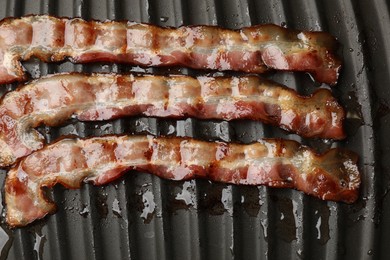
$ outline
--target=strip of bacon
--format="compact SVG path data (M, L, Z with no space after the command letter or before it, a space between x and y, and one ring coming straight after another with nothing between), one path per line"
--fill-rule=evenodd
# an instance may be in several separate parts
M309 97L301 97L294 91L285 87L254 76L244 77L202 77L194 78L186 76L144 76L101 74L94 74L90 76L79 74L60 74L37 80L5 96L0 106L0 166L7 166L13 164L17 159L27 155L43 146L45 140L34 128L41 124L54 126L74 116L83 121L92 121L112 119L123 116L145 115L145 116L178 118L193 117L203 119L245 119L260 120L306 137L315 137L341 139L345 137L343 127L344 111L328 90L320 89Z
M263 185L282 188L294 188L321 199L352 203L357 199L360 182L360 175L356 164L357 155L349 151L338 149L333 149L322 155L318 155L308 148L294 141L275 139L261 140L250 145L206 142L185 138L171 138L144 136L112 136L87 139L66 139L47 146L21 160L7 175L5 185L6 219L8 224L13 227L26 225L55 211L56 205L46 197L42 187L50 188L59 183L69 188L80 188L82 181L88 181L96 185L106 184L118 178L130 170L146 171L165 179L176 180L187 180L195 178L203 178L218 182L247 185Z
M20 62L34 56L48 62L62 61L68 56L72 62L82 63L102 61L122 63L145 66L183 66L197 69L230 70L254 73L262 73L269 69L309 72L317 81L333 85L337 83L341 62L336 55L337 43L335 39L327 33L321 32L307 32L286 29L275 25L263 25L244 28L237 31L208 26L185 26L178 28L163 28L152 25L127 22L104 21L87 21L80 19L57 18L45 15L3 19L0 23L0 84L24 80L26 76Z

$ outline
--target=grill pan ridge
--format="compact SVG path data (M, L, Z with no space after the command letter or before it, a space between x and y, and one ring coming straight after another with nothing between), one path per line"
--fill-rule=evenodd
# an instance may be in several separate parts
M29 14L42 14L100 20L111 19L150 23L165 26L200 24L215 25L233 29L263 23L274 23L291 28L328 31L341 42L340 51L344 64L338 85L331 90L349 114L346 124L348 137L345 141L337 142L304 139L258 122L238 121L167 120L151 118L128 118L92 123L70 121L60 127L51 128L43 126L39 128L49 143L64 135L76 135L82 137L121 133L188 136L203 140L217 140L249 143L263 137L279 137L297 140L320 151L337 146L349 148L360 155L359 167L362 173L362 188L359 201L352 205L321 201L293 190L227 185L200 180L181 182L162 180L147 173L131 172L112 184L102 187L84 186L79 190L68 190L58 185L49 193L59 205L57 213L25 228L10 230L3 224L0 230L0 259L389 259L390 250L386 242L390 240L390 141L387 136L390 131L390 4L385 0L370 1L334 0L325 1L315 0L280 1L248 0L239 1L207 0L148 0L94 1L90 0L56 1L44 0L34 1L0 0L0 18L11 16L18 17ZM23 63L33 78L59 72L132 72L139 73L201 75L207 73L183 68L143 68L112 64L75 65L70 63L48 64L36 61ZM318 86L306 74L278 72L266 76L303 94L312 93ZM1 95L16 88L18 84L9 84L0 89ZM0 182L3 187L6 171L1 169Z

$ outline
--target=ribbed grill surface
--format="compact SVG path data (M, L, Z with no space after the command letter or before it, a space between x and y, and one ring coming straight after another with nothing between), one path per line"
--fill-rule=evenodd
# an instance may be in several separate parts
M58 212L42 221L21 229L9 230L3 225L0 233L1 259L234 259L390 259L390 197L388 193L390 186L390 48L390 4L385 0L370 1L336 0L321 1L305 0L284 1L268 0L176 0L149 0L95 1L91 0L55 1L46 0L34 1L0 0L0 18L30 14L47 14L88 19L122 19L168 26L195 24L207 24L235 28L262 23L274 23L292 28L328 31L340 40L344 66L338 86L334 88L334 94L348 110L347 128L349 136L345 141L336 143L303 139L257 122L242 121L238 122L206 121L191 119L177 121L148 118L125 118L113 121L94 123L72 122L57 128L40 127L49 143L64 135L74 134L82 137L118 133L188 136L204 140L218 140L248 143L263 137L280 137L298 140L320 151L333 146L343 146L360 154L360 166L363 176L361 196L357 204L351 205L320 201L293 190L224 185L201 180L182 182L166 181L145 173L131 172L119 181L104 187L83 186L82 190L67 190L58 185L51 193L58 206ZM168 69L140 68L108 64L74 65L68 62L60 64L48 64L32 61L24 64L33 78L52 73L69 71L98 72L142 72L162 74L173 73L196 75L206 72L174 68ZM304 94L313 92L317 88L308 75L278 72L267 77L289 86ZM0 94L16 88L15 84L0 88ZM0 179L2 185L7 171L2 171Z

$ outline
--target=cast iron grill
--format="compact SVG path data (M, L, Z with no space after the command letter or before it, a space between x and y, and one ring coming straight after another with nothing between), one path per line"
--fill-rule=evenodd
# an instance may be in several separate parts
M115 183L104 187L83 186L81 190L67 190L59 186L50 193L60 208L56 214L25 228L9 231L4 224L0 233L1 258L16 259L260 259L384 259L390 255L387 243L390 239L390 200L387 192L390 186L390 142L386 135L390 130L390 70L389 66L390 54L390 5L385 1L314 1L308 0L286 1L265 1L245 0L241 1L203 0L198 1L150 0L94 1L90 0L58 1L32 1L0 0L0 18L30 14L47 14L88 19L123 19L166 26L176 26L194 24L211 24L233 29L260 23L273 23L297 29L329 31L341 42L340 53L343 57L344 65L340 80L333 92L348 111L347 129L349 136L344 142L336 142L303 139L257 122L243 121L230 122L194 120L167 120L151 118L129 118L93 123L71 121L58 128L39 127L50 143L63 135L76 135L82 137L119 133L188 136L208 141L218 140L248 143L263 137L278 137L294 139L322 151L330 147L341 146L359 153L363 184L359 201L353 205L319 201L294 190L224 185L201 180L182 182L166 181L145 173L131 172ZM142 68L111 64L74 65L68 62L60 64L47 64L36 61L24 63L33 78L53 73L70 71L89 72L129 72L162 74L177 73L196 76L207 73L181 68ZM278 73L266 76L305 94L311 93L318 87L307 75L296 73ZM16 83L0 89L1 94L16 88ZM3 183L6 171L2 170L1 183Z

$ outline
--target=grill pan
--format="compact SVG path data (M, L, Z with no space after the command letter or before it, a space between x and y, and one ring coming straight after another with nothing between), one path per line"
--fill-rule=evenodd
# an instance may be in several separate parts
M332 91L349 114L346 124L348 138L341 142L304 139L258 122L242 121L231 122L194 120L172 120L149 118L126 118L110 121L88 123L71 121L60 127L52 128L43 126L39 129L50 143L62 136L73 135L84 137L118 133L188 136L203 140L217 140L249 143L263 137L279 137L297 140L319 151L338 146L353 150L360 155L359 167L362 173L362 187L359 201L352 205L321 201L293 190L228 185L199 180L183 182L166 181L142 172L131 172L112 184L102 187L84 186L79 190L68 190L58 185L49 193L58 204L58 212L25 228L10 230L3 224L0 230L0 259L388 259L390 255L390 195L390 141L387 135L390 131L390 5L386 0L368 1L337 0L319 1L304 0L290 1L244 0L240 1L206 0L193 1L149 0L94 1L90 0L58 1L41 0L34 1L0 0L0 18L33 14L47 14L88 19L123 19L166 26L198 24L217 25L233 29L261 23L274 23L291 28L327 31L336 36L341 44L340 51L344 64L339 83ZM143 68L112 64L74 65L70 63L47 64L35 60L24 63L32 78L58 72L124 72L166 74L178 73L195 76L209 73L180 68ZM306 74L278 72L266 76L303 94L312 93L318 86ZM18 84L10 84L0 89L0 95L16 88ZM1 170L0 180L2 187L6 172Z

